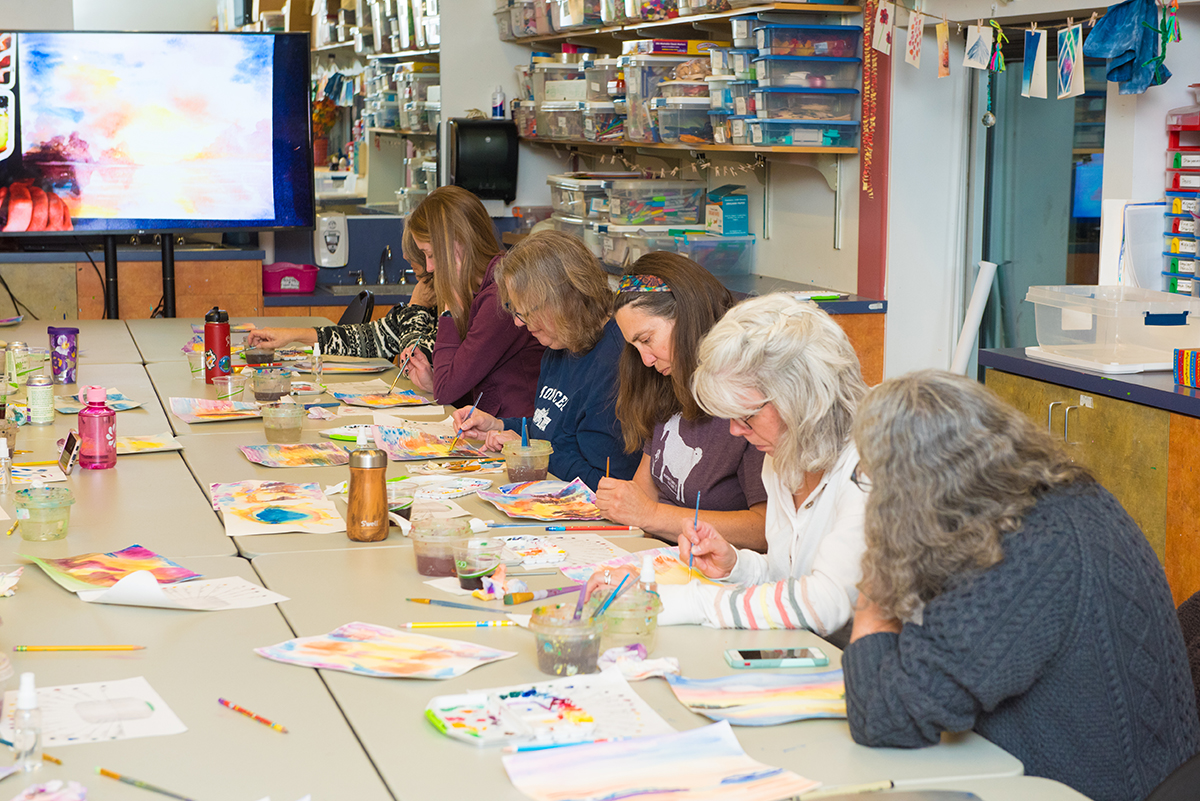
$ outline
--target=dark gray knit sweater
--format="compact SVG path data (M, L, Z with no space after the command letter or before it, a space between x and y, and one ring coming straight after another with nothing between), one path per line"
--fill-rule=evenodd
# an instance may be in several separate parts
M1136 801L1142 799L1177 766L1200 749L1200 730L1184 643L1162 567L1135 523L1108 491L1089 481L1044 494L1026 516L1021 529L1003 537L1004 561L964 580L926 604L921 625L906 624L900 633L875 633L849 645L843 656L850 727L855 741L870 746L917 747L938 742L940 732L976 731L1022 760L1027 774L1060 780L1097 801Z

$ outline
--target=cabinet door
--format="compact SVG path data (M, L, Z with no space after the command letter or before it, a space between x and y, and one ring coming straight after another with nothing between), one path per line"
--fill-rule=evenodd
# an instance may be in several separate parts
M1166 411L1101 396L1088 395L1072 389L995 370L987 370L986 385L1065 443L1073 460L1089 469L1098 481L1118 499L1143 532L1161 560L1165 560L1169 415Z

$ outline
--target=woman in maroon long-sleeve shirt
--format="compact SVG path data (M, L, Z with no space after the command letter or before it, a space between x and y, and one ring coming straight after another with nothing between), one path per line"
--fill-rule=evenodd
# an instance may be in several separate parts
M461 187L445 186L432 191L405 222L404 252L408 261L432 274L440 308L444 309L439 319L431 364L418 348L406 368L411 381L423 390L434 394L439 403L458 405L478 402L481 410L497 416L532 416L543 347L501 307L492 272L502 253L490 218L479 199Z

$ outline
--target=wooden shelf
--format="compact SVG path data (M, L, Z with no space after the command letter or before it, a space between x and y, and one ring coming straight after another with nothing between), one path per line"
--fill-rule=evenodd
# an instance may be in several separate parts
M401 60L414 59L426 57L440 57L440 47L435 47L419 50L410 50L393 53L373 53L366 56L369 60Z
M391 135L411 137L437 137L436 133L419 132L401 129L373 127L368 129L369 132L382 135Z
M761 147L749 145L721 145L713 143L697 144L645 143L624 140L619 142L594 142L586 140L567 140L533 139L522 137L520 141L546 145L559 145L571 147L589 146L599 148L623 148L708 152L821 154L838 155L856 155L859 151L857 147L782 146Z
M353 42L344 42L342 43L332 44L316 47L312 49L312 53L325 52L331 52L349 48L353 50L354 44Z
M732 18L767 12L792 12L849 15L862 13L862 6L785 2L778 2L743 7L722 12L684 16L661 20L632 22L624 25L584 28L552 34L517 38L515 43L533 45L571 40L610 42L614 40L634 38L710 38L714 33L696 28L696 23L727 21Z

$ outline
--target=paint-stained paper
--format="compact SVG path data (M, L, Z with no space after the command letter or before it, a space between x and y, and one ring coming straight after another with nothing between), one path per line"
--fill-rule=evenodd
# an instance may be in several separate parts
M873 28L872 47L876 50L887 55L891 55L894 26L894 19L895 9L893 4L887 0L880 0L877 6Z
M1082 95L1085 89L1084 82L1083 46L1082 24L1076 25L1059 30L1058 41L1057 98L1063 99Z
M1021 93L1023 97L1042 98L1047 98L1047 75L1046 71L1047 53L1047 36L1045 30L1029 30L1024 32L1024 58L1022 78L1022 89Z
M935 26L938 49L938 77L941 78L949 77L950 73L949 42L949 27L948 22L943 21Z
M711 679L693 679L672 675L665 676L679 702L692 711L718 721L727 720L733 725L750 726L773 726L797 720L816 718L842 718L846 716L845 691L842 670L835 670L819 673L798 673L750 672Z
M925 15L919 11L913 11L911 14L905 53L905 62L917 68L920 68L921 50Z
M993 40L993 30L986 26L973 25L967 27L967 37L963 63L964 67L983 70L987 69L992 54Z

